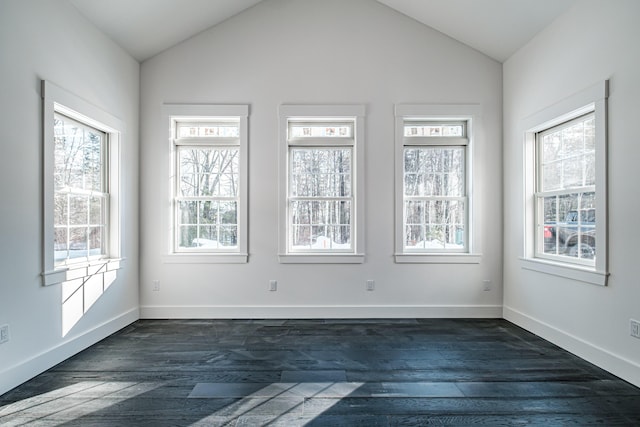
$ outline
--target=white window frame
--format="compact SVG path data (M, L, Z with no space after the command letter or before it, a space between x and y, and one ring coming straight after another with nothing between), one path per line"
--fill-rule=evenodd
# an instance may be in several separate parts
M121 192L120 183L120 145L124 129L124 123L113 115L48 81L43 80L41 86L43 102L43 146L44 160L43 203L44 207L43 218L43 285L48 286L64 282L73 279L91 276L96 274L119 269L121 261L121 227L122 221L120 207ZM106 192L108 199L106 216L107 223L104 235L106 239L106 254L99 257L76 261L71 259L67 262L56 265L54 258L54 199L55 195L54 174L55 166L54 117L57 113L106 134L106 155L103 160Z
M216 104L165 104L163 108L164 120L169 126L170 162L168 166L170 180L169 198L165 214L167 225L164 229L168 230L166 255L162 257L165 263L248 263L248 122L249 106L245 104L224 105ZM239 148L239 180L237 202L237 221L238 231L236 248L227 250L218 248L209 248L179 249L177 243L177 206L179 178L178 173L178 150L180 146L197 146L218 148L235 147ZM213 137L179 138L177 133L178 125L191 123L202 124L213 124L222 123L229 120L237 121L239 128L239 138Z
M473 187L473 148L475 144L475 134L481 111L478 105L401 104L400 104L396 104L395 110L395 263L478 264L482 254L474 252L478 245L475 238ZM404 149L411 146L420 147L433 147L437 146L450 147L461 146L465 147L465 193L462 198L465 202L465 248L453 250L407 249L404 244L405 225L404 192ZM405 125L416 123L427 125L434 124L465 124L465 134L460 137L438 136L417 136L405 137L404 132Z
M607 187L607 115L608 81L603 81L581 91L523 120L521 126L524 142L524 246L521 261L522 268L596 285L606 286L608 275L608 254ZM537 201L537 183L536 136L541 132L593 112L595 123L595 205L597 254L594 265L565 257L544 256L538 249L537 222L541 216Z
M361 105L281 105L279 111L279 263L331 263L335 264L354 263L364 263L364 123L365 107ZM353 147L352 164L352 195L354 200L351 213L352 245L351 250L317 251L294 251L290 249L289 180L290 147L306 146L335 147L347 145ZM333 123L348 121L352 122L352 138L325 138L319 137L289 138L289 123L294 122Z

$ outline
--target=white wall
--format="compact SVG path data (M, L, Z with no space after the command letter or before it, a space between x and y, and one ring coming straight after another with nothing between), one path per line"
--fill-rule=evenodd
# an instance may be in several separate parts
M629 336L629 318L640 319L640 279L637 260L640 229L634 225L640 208L636 173L640 156L636 124L640 115L640 56L638 52L640 4L637 0L582 0L507 61L504 65L504 200L505 204L504 283L504 317L562 346L635 384L640 386L640 340ZM520 120L569 96L605 79L610 79L609 116L609 270L611 274L607 288L586 284L521 269L518 257L522 255L523 239L523 136L519 130Z
M0 126L2 130L0 164L0 233L2 240L0 263L0 325L9 324L11 341L0 345L0 394L6 391L136 319L138 315L138 154L139 64L82 18L66 1L34 0L0 0ZM62 294L60 285L41 286L42 261L42 151L42 101L40 95L40 79L46 79L123 120L126 127L122 148L122 167L124 234L122 253L126 258L116 280L66 336L62 338Z
M141 259L141 317L253 317L500 316L502 300L501 158L502 77L499 63L372 0L333 0L313 1L267 0L227 21L143 63L141 70ZM277 191L278 105L286 103L333 104L364 104L366 108L366 263L359 265L287 265L277 263ZM475 153L474 174L478 251L483 254L480 265L402 265L394 263L394 168L394 103L480 104L483 112ZM169 232L165 220L169 212L169 159L168 123L162 122L162 103L249 103L249 263L240 265L163 263ZM267 292L268 279L278 279L278 292ZM367 278L377 281L375 292L364 291ZM482 279L493 280L493 290L484 293ZM160 280L160 292L152 291L152 280Z

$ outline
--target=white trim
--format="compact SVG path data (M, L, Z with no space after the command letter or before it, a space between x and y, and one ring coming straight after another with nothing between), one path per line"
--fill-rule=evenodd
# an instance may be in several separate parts
M293 117L296 121L300 120L320 118L324 121L327 119L333 119L342 120L348 117L363 117L365 114L365 106L360 104L356 105L351 104L321 105L297 104L284 104L279 106L279 111L280 117ZM355 131L357 136L357 128Z
M591 106L596 101L608 98L609 94L609 89L608 80L604 80L562 100L540 111L529 116L522 121L522 128L527 132L538 132L585 114L593 110Z
M141 317L139 308L135 307L108 320L92 328L80 335L76 336L25 360L0 372L1 381L0 386L0 396L14 388L96 343L121 329L136 321Z
M235 264L248 262L248 182L249 178L248 163L248 126L249 104L164 104L162 108L163 122L169 125L170 130L167 140L169 141L170 163L167 167L167 176L168 185L162 217L165 246L163 250L162 263L171 263L198 264L202 263L215 264L224 263ZM207 252L200 250L179 252L175 251L175 208L174 203L175 181L174 177L177 172L176 158L177 146L186 145L209 145L220 148L226 145L238 148L240 156L239 161L240 175L238 213L238 238L237 250L226 251L218 249ZM218 137L204 138L176 138L176 122L203 122L221 120L231 120L238 125L240 134L239 138L224 138Z
M190 253L174 253L169 255L163 255L161 258L162 262L166 264L240 264L248 262L248 253L208 253L204 254Z
M407 252L403 253L399 253L395 254L395 263L413 263L436 264L478 264L481 262L482 254L458 253L436 254L438 253L412 253Z
M523 137L523 196L524 216L523 221L524 243L521 256L521 267L528 269L583 282L605 286L609 275L608 266L607 171L608 164L607 149L607 99L609 95L609 81L604 80L564 99L522 120L520 126ZM535 257L536 210L535 193L536 189L535 134L591 112L594 113L595 126L596 162L595 168L596 180L595 190L596 196L596 232L597 252L595 265L591 267L569 260L565 262L549 260Z
M576 336L510 307L504 305L503 314L503 318L523 328L597 366L631 383L640 388L640 364L609 351L581 338Z
M365 258L365 254L339 253L330 253L324 254L316 252L312 252L310 253L278 254L278 259L280 263L297 264L314 264L318 263L333 264L355 264L364 263Z
M246 104L176 104L168 103L163 105L163 112L165 116L175 116L180 117L186 120L205 120L212 117L223 118L246 117L249 113L249 106Z
M201 306L159 306L147 305L140 308L140 318L145 319L199 319L243 319L306 318L310 319L317 318L502 318L502 305L409 305L395 306L373 305L314 305L292 306L217 306L213 305Z
M476 252L480 247L475 231L478 215L474 215L474 146L480 142L481 135L480 128L480 121L482 110L481 106L476 104L395 104L395 136L394 140L395 150L394 170L395 184L394 228L395 232L395 263L426 263L455 264L480 263L481 254ZM465 146L465 182L466 192L464 196L466 214L465 247L464 251L421 251L405 250L404 245L404 179L403 170L405 146L420 146L437 145ZM443 123L447 122L458 123L465 123L465 137L404 137L404 127L407 122Z
M606 286L608 281L609 273L595 270L591 268L582 266L552 261L540 258L520 258L521 268L528 270L561 277L568 278L573 280L601 286Z
M465 146L469 145L469 140L465 137L409 137L403 136L403 146L423 146L427 145L434 146Z
M120 269L123 259L102 259L93 261L85 263L72 265L65 267L43 272L42 275L43 285L48 286L79 278L87 278L94 275Z
M120 148L125 130L124 122L116 117L96 106L46 80L41 80L41 96L43 100L43 236L43 264L42 283L46 286L60 283L68 270L77 273L79 269L99 264L119 263L121 255L121 231L123 223L123 213L119 206L122 196L120 162ZM109 197L107 257L83 263L55 266L54 255L54 212L53 208L55 191L54 186L54 114L57 112L95 128L108 134L108 183Z
M278 258L280 263L364 263L365 235L365 216L364 149L365 145L364 134L365 105L304 105L284 104L279 106L279 134L278 143L279 147L278 180L278 243L279 253ZM322 146L340 146L349 145L353 147L354 153L352 172L352 179L354 204L352 212L352 218L354 222L352 228L352 249L347 252L290 252L288 242L289 227L288 220L288 186L289 174L288 170L290 146L314 146L325 142ZM329 121L338 123L346 120L353 121L353 135L348 138L304 138L288 139L290 121L306 123L306 121L324 123Z

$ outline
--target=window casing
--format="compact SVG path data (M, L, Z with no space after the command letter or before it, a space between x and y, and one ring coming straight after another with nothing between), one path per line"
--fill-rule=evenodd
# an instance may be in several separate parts
M480 257L471 253L471 161L472 119L477 113L477 106L396 105L396 262L477 263Z
M188 263L247 263L247 125L248 105L165 105L165 111L171 126L172 177L169 250L165 262Z
M521 267L528 269L593 284L607 285L607 162L606 151L608 82L604 81L571 96L524 120L522 126L525 142L524 148L525 214L525 244Z
M362 168L363 108L359 106L281 106L281 160L284 167L281 171L281 213L280 262L295 262L357 263L364 261L361 252L363 246L362 179Z
M43 113L44 192L43 285L51 285L61 283L74 278L86 277L120 268L120 242L121 216L119 202L121 196L119 147L124 124L112 115L47 81L42 81Z

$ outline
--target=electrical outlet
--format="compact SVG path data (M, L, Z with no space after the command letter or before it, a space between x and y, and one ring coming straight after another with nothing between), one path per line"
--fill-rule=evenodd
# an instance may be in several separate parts
M640 321L634 320L635 319L630 319L630 335L636 338L640 338Z
M269 291L273 292L276 291L277 291L277 280L270 280L269 283Z
M374 291L375 289L375 284L374 280L367 280L366 283L366 290L369 291Z
M152 284L153 286L152 288L154 292L160 291L160 284L159 280L153 280Z
M491 280L483 280L483 290L486 291L490 291L491 289Z
M9 340L9 325L3 325L1 326L0 327L0 344L3 343L8 342Z

